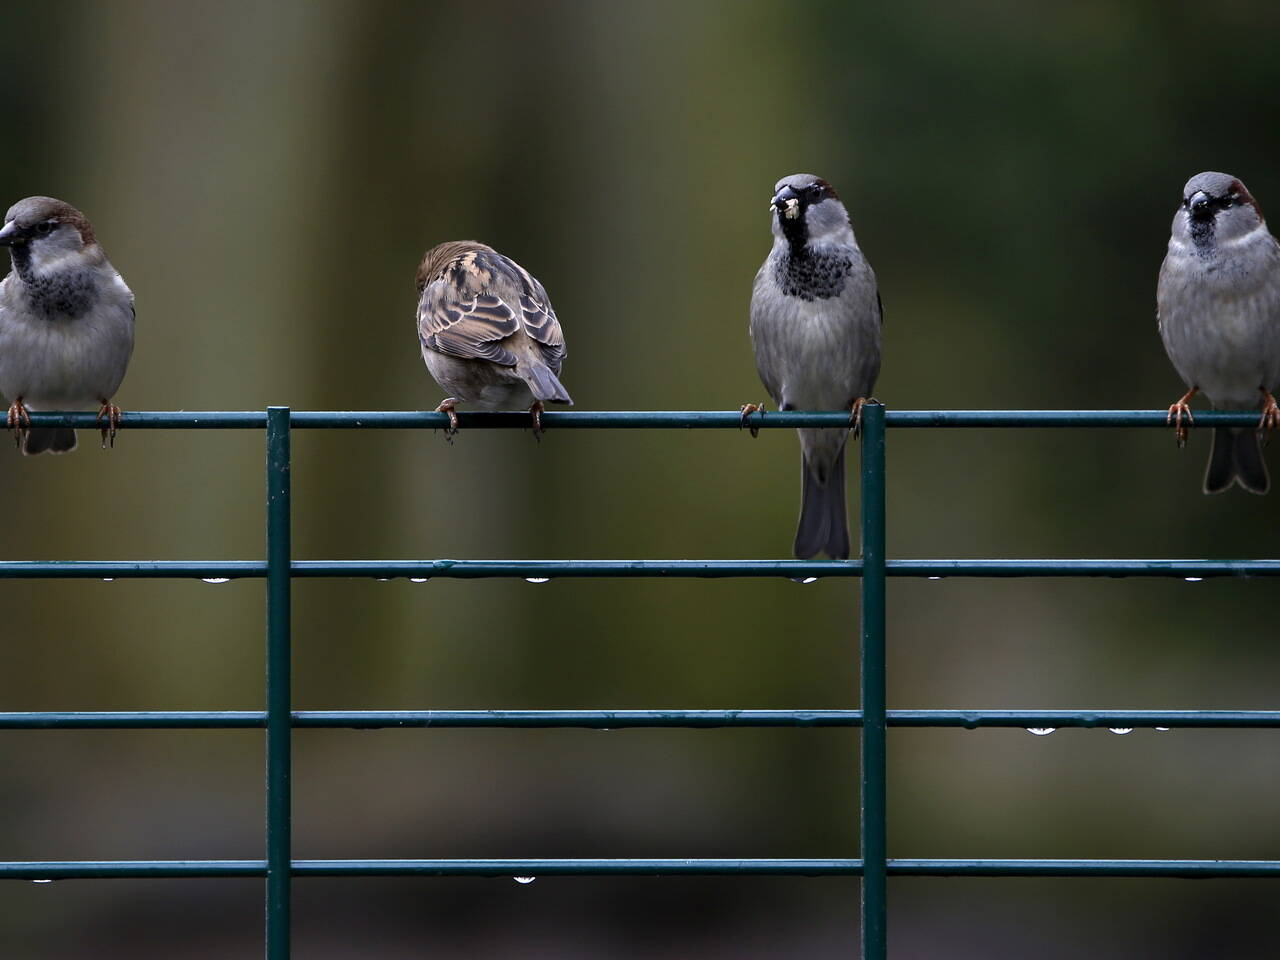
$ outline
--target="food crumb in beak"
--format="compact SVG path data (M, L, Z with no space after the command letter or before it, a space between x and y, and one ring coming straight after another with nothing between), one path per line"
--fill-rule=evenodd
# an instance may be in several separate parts
M799 214L799 200L795 198L789 198L785 203L784 215L789 219L795 219Z

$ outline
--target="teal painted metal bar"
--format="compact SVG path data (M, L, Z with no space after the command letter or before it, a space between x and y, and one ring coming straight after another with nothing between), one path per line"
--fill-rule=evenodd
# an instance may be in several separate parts
M596 730L662 728L860 728L863 724L861 710L827 709L600 709L592 710L314 710L292 712L293 729L375 729L404 728L499 729L589 729ZM947 729L1005 728L1150 729L1280 729L1280 711L1180 710L887 710L887 727ZM162 729L265 729L267 711L61 711L0 713L0 730L96 729L101 730Z
M541 418L546 429L740 429L743 425L760 429L791 429L797 427L836 427L849 425L848 414L835 412L777 411L751 414L744 422L737 410L720 411L546 411ZM886 412L887 428L1099 428L1130 427L1167 429L1167 410L980 410L924 411L898 410ZM292 411L291 422L294 429L442 429L449 424L447 415L428 411ZM120 424L123 429L265 429L268 420L263 411L125 411ZM521 412L459 411L461 429L530 429L529 414ZM1195 428L1219 426L1256 427L1260 413L1195 410ZM32 412L32 425L40 427L63 426L90 429L96 426L96 413Z
M810 579L862 577L863 561L723 560L438 560L293 560L290 571L293 578L419 578L423 579L554 578L696 578L786 578L799 581ZM886 576L911 578L1110 577L1169 578L1280 577L1280 559L1236 560L1178 559L958 559L886 560ZM210 580L263 579L268 572L264 561L0 561L0 579L205 579Z
M884 960L887 953L887 900L886 669L885 410L881 404L869 404L863 410L861 466L861 548L863 565L861 591L861 694L862 716L861 757L861 850L864 867L861 889L862 960Z
M860 876L864 868L861 859L706 859L445 859L297 860L291 865L294 877L415 876L457 877L570 876ZM1212 879L1257 877L1280 878L1280 860L1071 860L891 859L887 865L888 875L947 877L1103 877ZM171 861L29 861L0 863L0 879L26 880L266 877L266 860L175 860Z
M266 960L288 960L291 949L291 738L292 734L291 667L291 465L289 408L272 406L267 412L266 453L267 534L266 539L267 568L266 601L267 620L266 811L267 890L266 901Z

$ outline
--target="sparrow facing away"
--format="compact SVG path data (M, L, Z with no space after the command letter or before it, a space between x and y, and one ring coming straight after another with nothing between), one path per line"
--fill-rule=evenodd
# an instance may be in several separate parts
M469 241L445 242L427 251L417 272L418 305L417 322L423 360L434 379L450 394L435 410L449 414L451 435L457 431L456 403L469 402L488 410L526 408L531 411L535 436L541 435L541 414L545 401L571 405L572 399L558 378L566 351L562 330L543 286L524 268L486 245Z
M780 410L849 410L855 433L860 423L861 408L871 394L880 369L882 310L874 272L857 245L847 212L831 185L819 177L800 173L778 181L771 201L773 246L755 278L750 310L750 329L760 378ZM850 552L844 488L844 457L848 428L798 429L802 453L802 505L794 546L795 555L804 560L824 550L833 559L847 559ZM750 403L743 408L743 417L760 407Z
M1268 230L1257 203L1240 180L1224 173L1204 172L1193 177L1185 184L1182 201L1174 216L1168 250L1160 271L1157 290L1158 328L1170 359L1189 390L1169 408L1169 421L1174 424L1179 446L1186 442L1187 424L1194 423L1188 401L1198 392L1205 394L1213 409L1262 410L1258 429L1215 428L1203 489L1206 494L1222 492L1235 483L1251 493L1265 494L1270 483L1260 444L1261 430L1280 426L1280 412L1273 394L1280 386L1280 245Z
M114 438L121 410L110 401L126 373L134 342L134 299L131 291L107 259L85 215L63 201L39 196L21 200L8 210L0 236L0 245L8 245L13 269L0 283L0 392L11 401L6 422L26 454L70 452L77 446L76 433L70 428L30 428L29 410L78 411L98 404L104 448Z

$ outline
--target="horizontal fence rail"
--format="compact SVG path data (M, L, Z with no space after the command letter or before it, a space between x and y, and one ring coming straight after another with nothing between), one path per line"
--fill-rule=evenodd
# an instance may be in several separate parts
M862 577L862 561L706 560L441 560L294 560L290 565L290 578L463 579L518 578L670 578L674 579L783 578L795 580ZM934 560L886 560L885 576L915 578L1110 577L1177 578L1280 577L1280 560L1124 559L1002 559ZM190 579L213 580L262 579L268 575L265 561L48 561L0 561L0 579Z
M792 411L753 413L744 418L736 411L548 411L541 413L543 429L780 429L848 426L851 418L845 413ZM1024 410L1020 411L980 410L931 411L894 410L883 413L886 428L1093 428L1140 427L1169 429L1166 410ZM444 429L450 425L448 414L418 411L290 411L289 418L291 429ZM120 429L266 429L266 411L161 411L125 412L121 416ZM530 429L530 415L520 412L457 411L461 429ZM1256 412L1203 411L1194 411L1194 427L1257 427L1260 415ZM31 424L36 427L67 427L92 429L101 425L94 413L30 412Z
M535 878L549 876L862 876L864 861L855 858L757 859L637 859L448 859L294 860L291 875L305 877L402 876ZM1114 877L1193 878L1280 877L1280 860L1034 860L908 859L890 858L885 866L889 875L945 877ZM0 879L47 881L64 879L218 877L229 878L266 877L268 863L263 860L153 861L25 861L0 864Z
M367 710L292 711L290 725L296 729L469 728L610 730L668 728L677 729L791 727L862 728L864 718L861 710L722 709L520 710ZM945 729L1010 728L1139 729L1143 728L1264 729L1280 727L1280 711L1175 710L887 710L886 720L888 727ZM110 730L151 729L260 729L266 726L267 712L258 710L226 711L31 711L0 713L0 729L87 729Z
M263 710L0 711L0 730L255 729L267 733L265 859L256 860L0 861L0 878L47 882L64 879L222 877L266 880L266 956L284 960L291 955L290 884L293 877L403 876L535 878L541 876L845 876L862 878L862 957L883 960L887 952L887 876L984 877L1114 877L1181 878L1280 877L1280 860L1167 860L905 859L886 856L886 764L887 728L1022 728L1040 736L1061 729L1267 729L1280 727L1280 710L968 709L885 709L885 580L889 578L1113 577L1197 580L1280 576L1280 559L887 559L884 552L885 434L888 429L1124 428L1169 429L1166 410L899 411L873 405L864 408L861 509L862 559L844 561L564 559L297 560L290 555L290 434L297 429L446 429L447 414L418 411L161 411L125 412L122 430L261 430L266 432L267 542L263 560L33 560L0 562L0 579L135 579L264 580L267 588L267 705ZM290 588L293 580L314 578L494 579L787 578L806 584L822 577L861 580L861 709L292 710ZM860 858L800 859L412 859L294 860L291 848L291 738L295 729L462 728L466 729L859 728L861 748ZM736 411L549 411L542 414L543 429L782 429L850 426L843 412L756 412L744 418ZM459 412L460 429L530 429L527 412ZM1258 412L1198 411L1192 429L1258 426ZM32 426L98 427L95 413L31 413Z

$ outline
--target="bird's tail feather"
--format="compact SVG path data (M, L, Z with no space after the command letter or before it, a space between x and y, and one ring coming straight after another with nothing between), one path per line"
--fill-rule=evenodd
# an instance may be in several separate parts
M33 428L25 433L22 445L22 454L27 455L34 455L46 452L55 453L62 453L69 452L75 449L77 445L77 439L75 431L70 428Z
M851 553L846 512L844 470L845 450L842 446L824 482L818 479L807 463L802 460L802 506L793 550L797 558L808 559L824 550L830 558L837 560L847 559Z
M1262 453L1260 439L1256 431L1245 428L1214 428L1212 446L1204 481L1204 494L1221 493L1237 482L1246 491L1257 494L1266 494L1269 488L1269 476Z
M573 401L566 389L552 370L544 364L537 363L529 366L522 371L522 376L536 400L572 405Z

